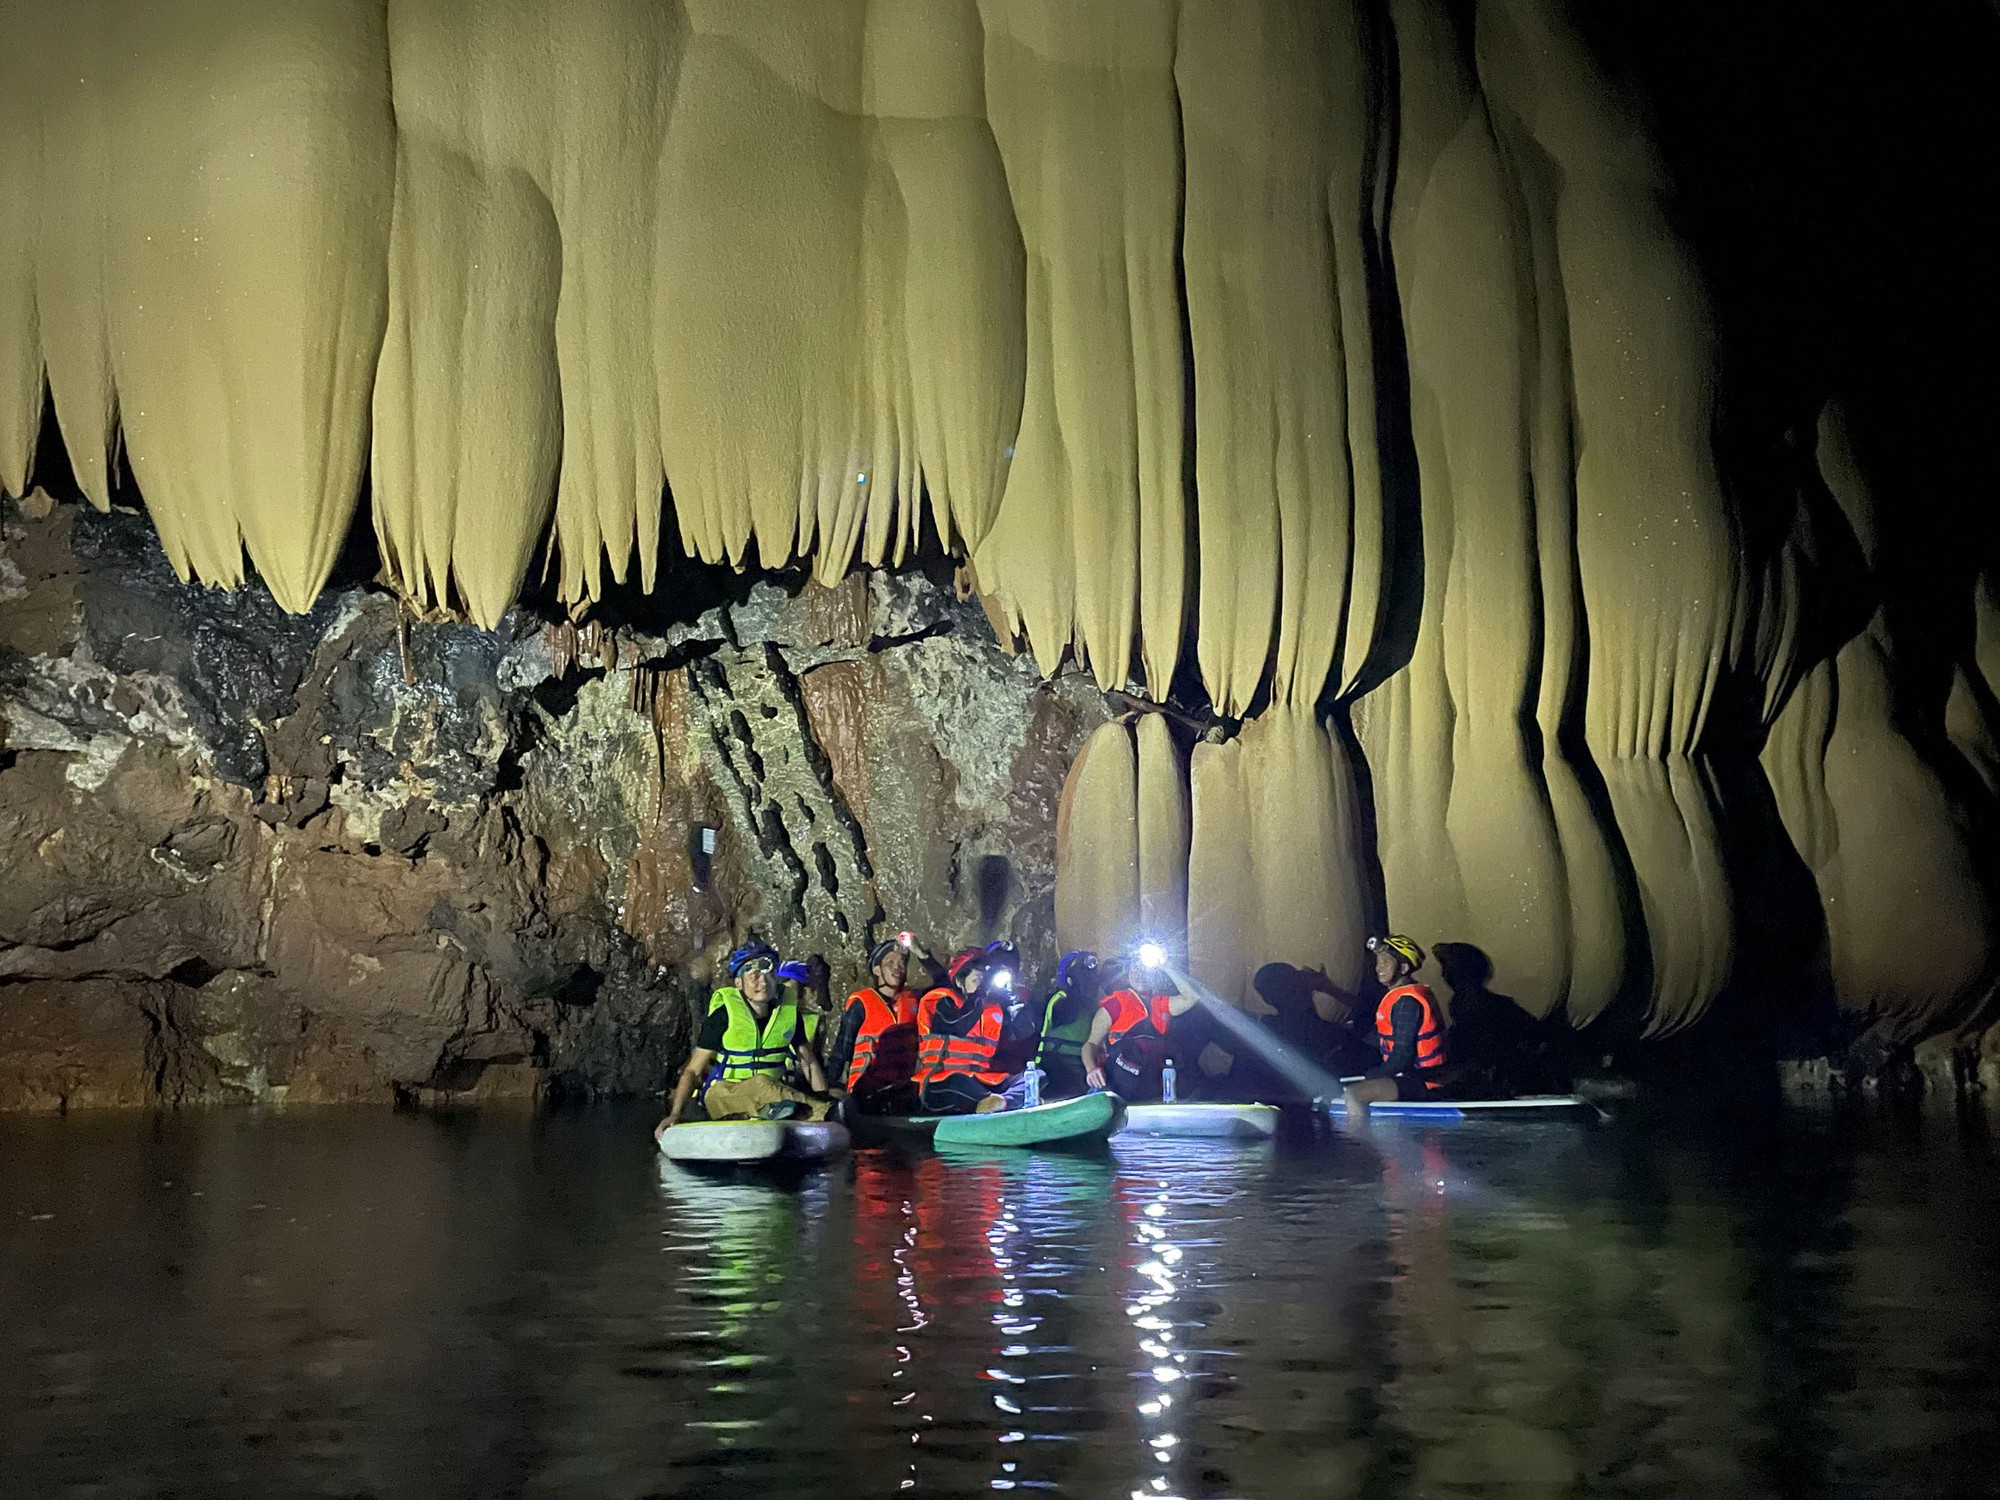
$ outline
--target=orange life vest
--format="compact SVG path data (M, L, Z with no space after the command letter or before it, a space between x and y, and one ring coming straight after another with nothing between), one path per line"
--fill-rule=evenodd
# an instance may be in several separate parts
M1155 994L1143 1002L1135 991L1121 988L1106 995L1100 1005L1112 1018L1103 1046L1108 1051L1139 1025L1149 1020L1162 1038L1167 1034L1171 1020L1168 996Z
M873 987L857 990L847 1003L863 1005L863 1016L854 1040L844 1082L848 1091L872 1091L910 1082L917 1059L918 998L906 990L899 993L893 1006Z
M1428 988L1416 982L1392 987L1378 1004L1376 1015L1376 1031L1380 1052L1385 1060L1392 1054L1394 1047L1393 1009L1399 1000L1407 998L1417 1001L1423 1010L1416 1043L1415 1068L1421 1073L1434 1074L1445 1065L1445 1037L1435 1000ZM1428 1077L1425 1087L1438 1087L1438 1078Z
M959 999L957 992L947 987L928 991L919 1004L920 1037L916 1080L920 1085L950 1074L967 1074L982 1082L996 1087L1005 1083L1010 1076L992 1066L1003 1033L1004 1011L998 1004L983 1003L972 1033L958 1037L934 1030L935 1013L940 1002Z

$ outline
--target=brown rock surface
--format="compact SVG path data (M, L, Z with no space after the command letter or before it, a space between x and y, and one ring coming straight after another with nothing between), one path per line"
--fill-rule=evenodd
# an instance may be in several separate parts
M594 634L588 661L557 675L548 633L513 619L499 633L405 620L387 595L346 590L289 628L231 613L272 607L260 590L225 596L175 582L132 518L60 506L40 520L8 506L1 554L35 608L0 609L0 1007L0 1109L204 1101L445 1100L538 1092L655 1091L670 1075L721 953L753 928L797 953L824 951L845 983L884 922L884 895L938 947L1010 931L1043 959L1052 940L1055 795L1096 700L1049 687L995 644L978 609L918 577L858 578L843 591L769 589L662 636ZM163 655L144 640L214 643ZM694 881L702 828L718 845Z

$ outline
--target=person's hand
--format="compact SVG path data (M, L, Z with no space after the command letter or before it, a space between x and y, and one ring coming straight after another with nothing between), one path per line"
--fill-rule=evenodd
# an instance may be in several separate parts
M1092 1089L1102 1090L1107 1087L1106 1075L1102 1067L1089 1069L1086 1073L1086 1081Z

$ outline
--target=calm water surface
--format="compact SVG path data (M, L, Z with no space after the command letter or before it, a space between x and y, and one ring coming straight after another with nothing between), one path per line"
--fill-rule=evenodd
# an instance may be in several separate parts
M1377 1127L1368 1140L1306 1135L1255 1148L1121 1141L1099 1159L1030 1154L970 1162L871 1151L792 1186L699 1179L657 1161L641 1114L229 1113L0 1123L0 1496L934 1496L1018 1489L1086 1496L1708 1495L1992 1495L2000 1485L2000 1178L1983 1128L1948 1116L1896 1123L1793 1113L1756 1128L1674 1136L1634 1126Z

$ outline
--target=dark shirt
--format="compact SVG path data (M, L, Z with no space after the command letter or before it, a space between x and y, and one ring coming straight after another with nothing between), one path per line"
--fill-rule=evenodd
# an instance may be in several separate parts
M986 1003L981 999L967 997L954 992L937 1002L932 1014L931 1029L936 1033L951 1036L967 1036L975 1029Z
M1378 1066L1370 1070L1366 1076L1372 1078L1391 1077L1414 1069L1417 1064L1418 1038L1421 1030L1424 1013L1424 1006L1413 997L1406 996L1397 1000L1391 1010L1392 1046L1389 1053Z
M831 1048L824 1059L825 1073L829 1083L839 1086L843 1084L866 1013L865 1003L860 998L851 998L839 1019L838 1029L833 1038ZM886 995L883 999L893 1013L897 1005L895 997Z
M843 1086L845 1077L865 1014L865 1004L858 999L851 999L840 1017L838 1027L824 1061L827 1080L835 1086Z

